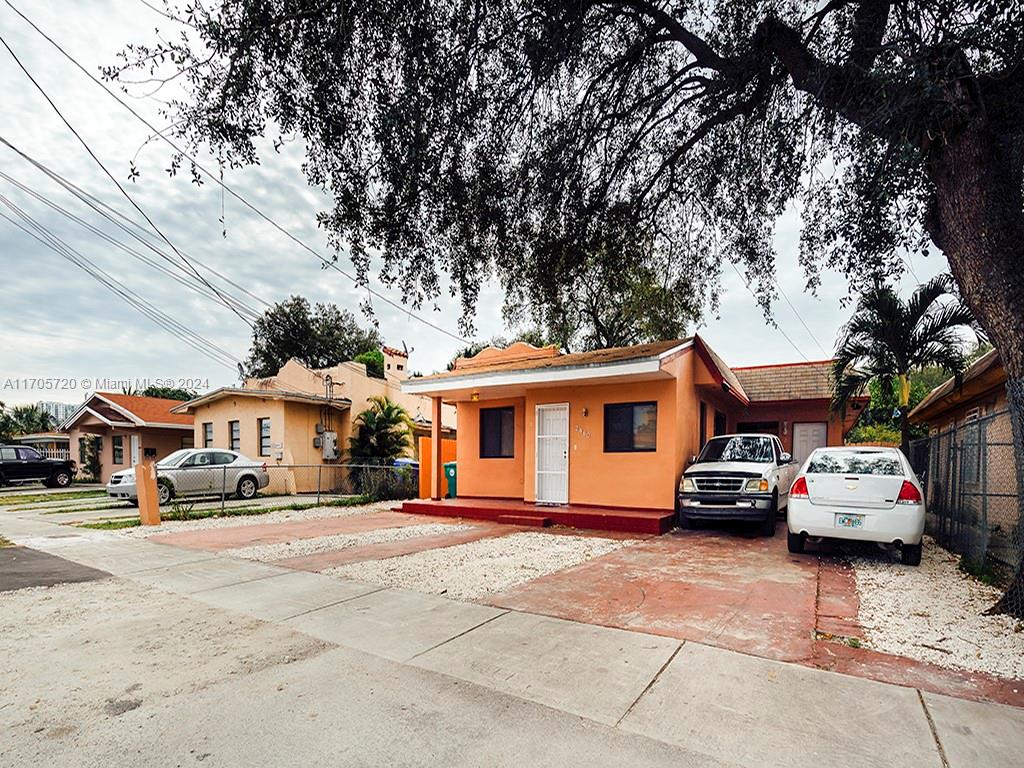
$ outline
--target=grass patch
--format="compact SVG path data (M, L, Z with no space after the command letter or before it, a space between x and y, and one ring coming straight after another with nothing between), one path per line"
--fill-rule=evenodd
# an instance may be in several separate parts
M280 511L298 511L318 507L345 507L360 506L373 501L366 496L354 496L318 504L314 502L295 502L284 505L257 507L245 507L225 508L222 513L221 508L195 510L191 508L186 510L184 505L174 505L169 509L165 508L161 513L162 520L197 520L211 518L260 515ZM113 530L141 525L140 518L134 517L102 520L98 521L79 523L77 527L99 530Z
M105 490L85 490L75 491L19 495L9 494L0 494L0 506L17 506L46 502L59 502L106 496Z
M39 515L73 514L72 513L122 509L126 511L133 508L122 503L111 503L111 504L64 508L56 508L39 511ZM35 508L29 507L24 508L15 508L10 511L35 511Z
M134 527L142 525L140 518L128 518L126 519L111 519L85 523L81 523L76 527L86 528L96 530L114 530Z
M8 547L12 547L16 545L15 544L1 535L0 536L0 548Z

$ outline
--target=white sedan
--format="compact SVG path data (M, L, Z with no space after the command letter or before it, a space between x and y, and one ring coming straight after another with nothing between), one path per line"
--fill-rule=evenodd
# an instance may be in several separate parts
M860 540L899 546L903 564L915 566L920 565L925 518L925 505L922 487L904 454L896 448L844 446L816 449L807 459L790 489L788 511L788 548L791 553L803 553L806 538Z

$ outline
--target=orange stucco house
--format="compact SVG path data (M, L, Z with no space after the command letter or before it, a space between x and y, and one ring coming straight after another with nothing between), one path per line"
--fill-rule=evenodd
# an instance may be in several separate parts
M436 410L450 403L457 407L457 443L458 495L462 499L498 499L534 504L674 512L679 479L688 462L710 436L740 431L772 432L800 459L820 445L840 444L854 424L862 402L857 402L845 417L830 412L830 361L732 369L699 336L683 339L575 354L563 354L554 346L539 348L520 342L506 349L488 348L472 359L459 359L452 371L404 381L403 392L430 397ZM445 486L434 472L431 496L440 500Z

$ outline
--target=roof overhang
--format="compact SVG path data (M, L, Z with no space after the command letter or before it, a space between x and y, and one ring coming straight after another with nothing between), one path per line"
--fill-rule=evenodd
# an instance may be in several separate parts
M87 402L78 408L69 418L59 425L58 429L61 431L69 431L83 416L90 415L106 425L112 427L133 428L139 425L135 420L117 421L107 418L89 406ZM117 412L122 412L119 408Z
M183 403L171 409L171 413L193 413L196 408L205 405L230 397L243 397L285 401L332 407L338 410L348 410L351 406L351 400L347 398L334 398L328 399L324 397L295 391L250 389L229 387L221 387L192 400Z
M643 358L603 363L572 366L551 366L513 370L467 372L463 375L447 376L443 378L427 378L409 379L402 382L402 392L409 394L443 398L450 401L465 401L480 397L491 399L518 396L527 390L570 384L577 385L591 385L673 378L672 374L661 367L664 361L692 345L692 339L659 354Z

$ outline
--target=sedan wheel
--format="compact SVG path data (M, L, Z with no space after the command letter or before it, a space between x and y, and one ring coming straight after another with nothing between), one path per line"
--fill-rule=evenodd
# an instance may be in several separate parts
M903 544L901 548L901 559L903 564L910 566L919 566L922 558L922 544L914 545Z
M169 504L172 498L173 494L172 488L169 483L161 482L158 486L158 500L160 505L164 505Z
M237 492L238 497L245 500L251 499L256 496L257 488L255 481L251 477L246 477L239 481Z
M789 553L798 554L803 554L805 547L805 537L801 534L788 531L787 534L787 545Z

